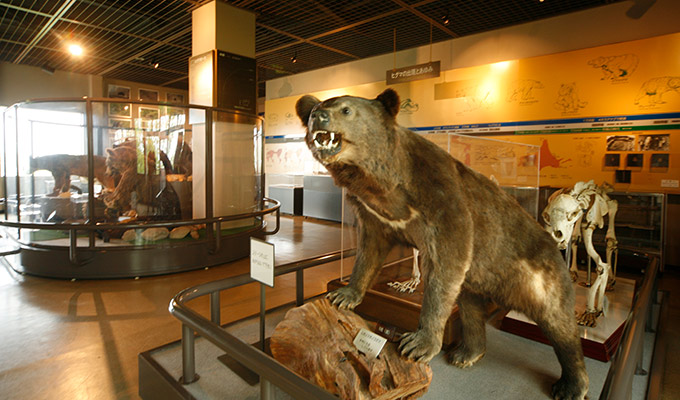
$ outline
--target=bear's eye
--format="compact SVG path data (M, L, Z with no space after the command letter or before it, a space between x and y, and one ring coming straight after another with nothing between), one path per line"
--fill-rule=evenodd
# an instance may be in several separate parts
M351 112L350 108L346 107L345 107L341 110L342 114L347 115L351 114Z

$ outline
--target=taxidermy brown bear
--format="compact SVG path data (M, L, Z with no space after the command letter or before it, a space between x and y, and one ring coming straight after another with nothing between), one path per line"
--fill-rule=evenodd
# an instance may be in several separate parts
M418 330L403 336L399 346L403 356L426 363L441 350L445 322L457 300L462 324L462 344L448 354L449 361L460 367L469 367L485 354L485 305L488 298L505 308L521 311L535 321L552 343L562 368L561 378L553 385L552 396L557 399L583 399L588 392L588 381L574 311L574 294L568 270L553 240L520 205L493 182L462 164L433 143L397 124L396 119L400 102L396 92L388 88L375 99L344 96L321 101L309 95L300 98L296 105L297 114L307 129L306 142L314 157L326 167L338 185L345 187L359 222L359 243L356 261L349 284L329 294L331 301L338 307L352 309L359 304L379 271L387 254L394 245L403 244L420 249L425 289Z

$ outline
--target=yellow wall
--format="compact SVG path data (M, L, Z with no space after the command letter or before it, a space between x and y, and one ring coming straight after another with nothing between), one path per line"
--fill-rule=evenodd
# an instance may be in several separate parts
M673 187L680 178L680 33L544 56L444 71L440 77L394 85L402 100L398 123L422 133L449 132L498 136L502 139L541 146L541 186L568 186L580 180L614 183L614 167L604 167L605 154L620 154L620 169L632 170L631 184L615 184L617 190L680 193L680 188ZM302 129L293 109L298 96L266 101L266 136L301 134ZM346 94L372 98L387 87L384 81L313 94L322 99ZM642 150L645 135L668 135L669 146L654 150ZM626 151L607 149L608 136L631 136L632 147ZM668 154L670 159L668 168L650 168L651 154ZM643 154L643 167L627 167L626 162L627 154Z

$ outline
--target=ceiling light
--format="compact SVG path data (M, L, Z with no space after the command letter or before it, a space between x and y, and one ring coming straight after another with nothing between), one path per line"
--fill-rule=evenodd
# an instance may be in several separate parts
M441 17L442 21L443 24L448 26L450 22L450 19L448 14L446 14Z
M297 53L296 51L294 55L291 59L291 62L294 63L298 62L297 61Z
M80 56L83 54L83 50L82 47L77 44L76 44L73 43L68 46L68 50L70 53L71 54L75 56Z

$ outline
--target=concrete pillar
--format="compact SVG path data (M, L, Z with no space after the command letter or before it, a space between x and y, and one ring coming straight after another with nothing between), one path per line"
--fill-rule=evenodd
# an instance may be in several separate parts
M193 218L229 215L252 211L257 208L261 194L259 187L259 170L254 167L259 156L254 152L253 130L254 120L238 113L255 114L257 92L255 70L255 17L253 13L236 8L218 0L192 11L192 56L189 62L189 99L191 104L217 107L236 112L214 113L212 126L213 132L213 210L205 210L205 201L205 123L200 113L194 112L190 118L193 128ZM223 225L223 229L253 224L252 219Z

